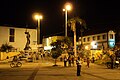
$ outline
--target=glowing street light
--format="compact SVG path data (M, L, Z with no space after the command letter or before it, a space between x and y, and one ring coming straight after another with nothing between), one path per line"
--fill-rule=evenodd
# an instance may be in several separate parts
M66 4L65 7L66 8L62 10L65 12L65 37L67 37L67 11L71 10L71 5L70 4Z
M39 46L40 42L40 20L43 18L42 15L36 14L34 17L38 22L37 35L37 43Z

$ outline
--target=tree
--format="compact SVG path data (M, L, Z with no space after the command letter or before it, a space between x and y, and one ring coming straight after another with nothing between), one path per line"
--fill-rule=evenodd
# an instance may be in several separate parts
M70 48L72 45L72 41L69 37L65 37L62 41L62 47L66 49Z
M57 59L60 55L61 57L62 51L61 45L62 41L61 40L57 40L56 42L51 43L51 47L52 45L53 47L51 51L53 60L54 59L55 59L55 63L54 66L57 66L56 62L57 64Z
M70 26L72 31L75 32L77 27L79 30L80 28L81 38L81 46L83 42L82 43L82 38L83 34L81 33L83 33L85 29L87 29L85 20L82 19L78 17L75 17L68 20L68 26ZM78 26L78 24L79 24L79 25Z
M64 54L67 50L69 56L71 53L73 56L73 48L72 39L69 37L65 37L62 41L62 45L61 45L64 52Z
M84 20L79 18L80 17L76 17L74 18L70 18L72 19L68 20L68 26L70 26L72 31L74 32L74 54L76 57L76 27L77 29L76 24L79 23L80 24L80 28L81 36L81 47L83 42L82 41L82 33L84 30L85 28L86 30L86 24Z

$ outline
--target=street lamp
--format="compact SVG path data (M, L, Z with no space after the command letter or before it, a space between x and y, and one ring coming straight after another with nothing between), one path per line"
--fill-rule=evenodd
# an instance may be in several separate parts
M67 37L67 11L71 10L71 5L70 4L66 4L65 7L66 8L62 10L65 12L65 37Z
M40 42L40 20L43 18L42 15L38 15L38 14L34 16L35 18L38 22L37 35L37 43L39 46Z

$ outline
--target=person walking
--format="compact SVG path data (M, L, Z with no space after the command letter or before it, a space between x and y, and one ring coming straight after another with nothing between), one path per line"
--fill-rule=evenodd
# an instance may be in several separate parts
M89 68L90 63L90 59L88 57L87 59L87 67Z

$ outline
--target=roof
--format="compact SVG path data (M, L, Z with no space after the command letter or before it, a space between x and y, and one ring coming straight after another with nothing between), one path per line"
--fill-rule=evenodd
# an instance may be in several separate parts
M107 33L112 29L108 28L110 29L107 28L104 28L104 29L100 27L98 28L88 29L83 32L83 36L91 35L103 33Z

